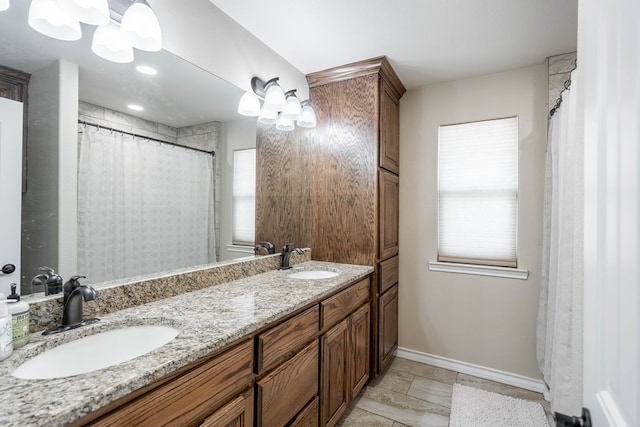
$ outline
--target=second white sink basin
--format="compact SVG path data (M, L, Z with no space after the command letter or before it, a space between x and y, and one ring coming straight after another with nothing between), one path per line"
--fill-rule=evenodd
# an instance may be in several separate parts
M150 352L164 345L172 340L178 335L179 331L169 326L157 325L141 325L107 331L88 336L50 349L28 360L13 371L11 375L18 378L27 379L47 379L68 377L107 368L132 359Z
M300 279L312 280L332 278L338 276L338 273L332 271L322 270L304 270L288 275L289 278Z

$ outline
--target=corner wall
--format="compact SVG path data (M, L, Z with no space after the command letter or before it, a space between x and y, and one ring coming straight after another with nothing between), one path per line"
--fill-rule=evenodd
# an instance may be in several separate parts
M400 136L401 182L400 188L399 347L537 379L541 378L536 361L536 323L541 269L542 217L546 139L547 68L542 65L533 67L424 87L406 93L400 102ZM428 261L437 259L437 203L438 125L506 117L519 116L519 188L518 267L529 270L529 279L522 280L428 271Z

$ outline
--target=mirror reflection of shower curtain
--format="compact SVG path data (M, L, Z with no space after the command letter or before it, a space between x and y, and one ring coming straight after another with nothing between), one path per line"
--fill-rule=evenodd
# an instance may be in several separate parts
M78 274L86 275L91 282L103 281L215 262L214 183L213 158L207 154L89 126L83 130L80 147L78 197Z

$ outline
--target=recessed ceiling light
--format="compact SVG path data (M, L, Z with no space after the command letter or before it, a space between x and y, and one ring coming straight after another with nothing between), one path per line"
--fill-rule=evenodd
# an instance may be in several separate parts
M144 109L143 107L138 105L137 105L132 104L128 105L128 108L135 111L143 111Z
M157 74L157 71L153 68L149 66L143 65L138 65L135 69L141 73L149 75L153 75Z

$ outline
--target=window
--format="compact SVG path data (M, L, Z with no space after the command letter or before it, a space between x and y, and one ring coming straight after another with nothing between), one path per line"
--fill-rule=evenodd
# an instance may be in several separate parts
M233 206L232 229L232 244L239 245L253 246L255 238L255 182L256 160L256 149L245 149L233 151Z
M518 118L509 118L443 126L439 126L439 151L438 182L439 208L438 231L438 261L495 266L516 267L518 176Z

